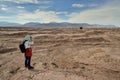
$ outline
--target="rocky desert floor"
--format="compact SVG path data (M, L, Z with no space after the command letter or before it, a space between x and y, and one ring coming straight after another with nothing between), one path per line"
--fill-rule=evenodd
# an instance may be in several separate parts
M0 80L120 80L120 28L90 28L78 29L80 28L2 28L1 26L0 31ZM20 42L24 39L25 34L29 34L33 37L34 43L33 47L32 45L33 51L32 62L30 63L34 66L35 70L29 70L24 67L24 54L20 52L19 47Z

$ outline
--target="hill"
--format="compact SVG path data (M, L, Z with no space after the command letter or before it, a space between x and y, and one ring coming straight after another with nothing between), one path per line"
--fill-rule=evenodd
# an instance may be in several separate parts
M50 28L48 27L53 28L60 28L58 27L65 28L71 28L71 27L75 28L84 27L89 27L94 28L92 27L99 28L105 28L103 27L109 28L114 27L115 28L118 26L110 25L103 25L95 24L81 23L70 23L66 22L58 23L54 22L48 23L43 23L35 22L31 22L23 24L16 23L4 22L0 22L0 26L3 27L37 27Z

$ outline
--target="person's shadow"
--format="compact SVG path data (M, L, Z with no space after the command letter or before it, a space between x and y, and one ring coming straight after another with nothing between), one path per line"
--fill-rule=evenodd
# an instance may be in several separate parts
M30 71L42 73L47 72L45 70L33 69L30 70Z
M30 71L37 72L41 71L40 70L36 69L30 69Z

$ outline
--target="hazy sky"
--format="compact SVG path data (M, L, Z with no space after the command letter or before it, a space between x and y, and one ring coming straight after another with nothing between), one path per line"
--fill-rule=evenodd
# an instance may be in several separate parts
M106 24L111 25L111 24L115 25L120 26L120 0L0 0L0 21L16 22L18 23L35 22L45 23L52 22L64 22L81 23L100 24Z

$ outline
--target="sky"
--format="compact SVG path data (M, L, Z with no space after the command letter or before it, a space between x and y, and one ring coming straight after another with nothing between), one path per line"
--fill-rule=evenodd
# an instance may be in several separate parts
M62 22L79 23L83 23L96 24L109 25L113 25L120 26L120 0L0 0L0 21L14 22L23 24L29 22L50 23L48 22Z

